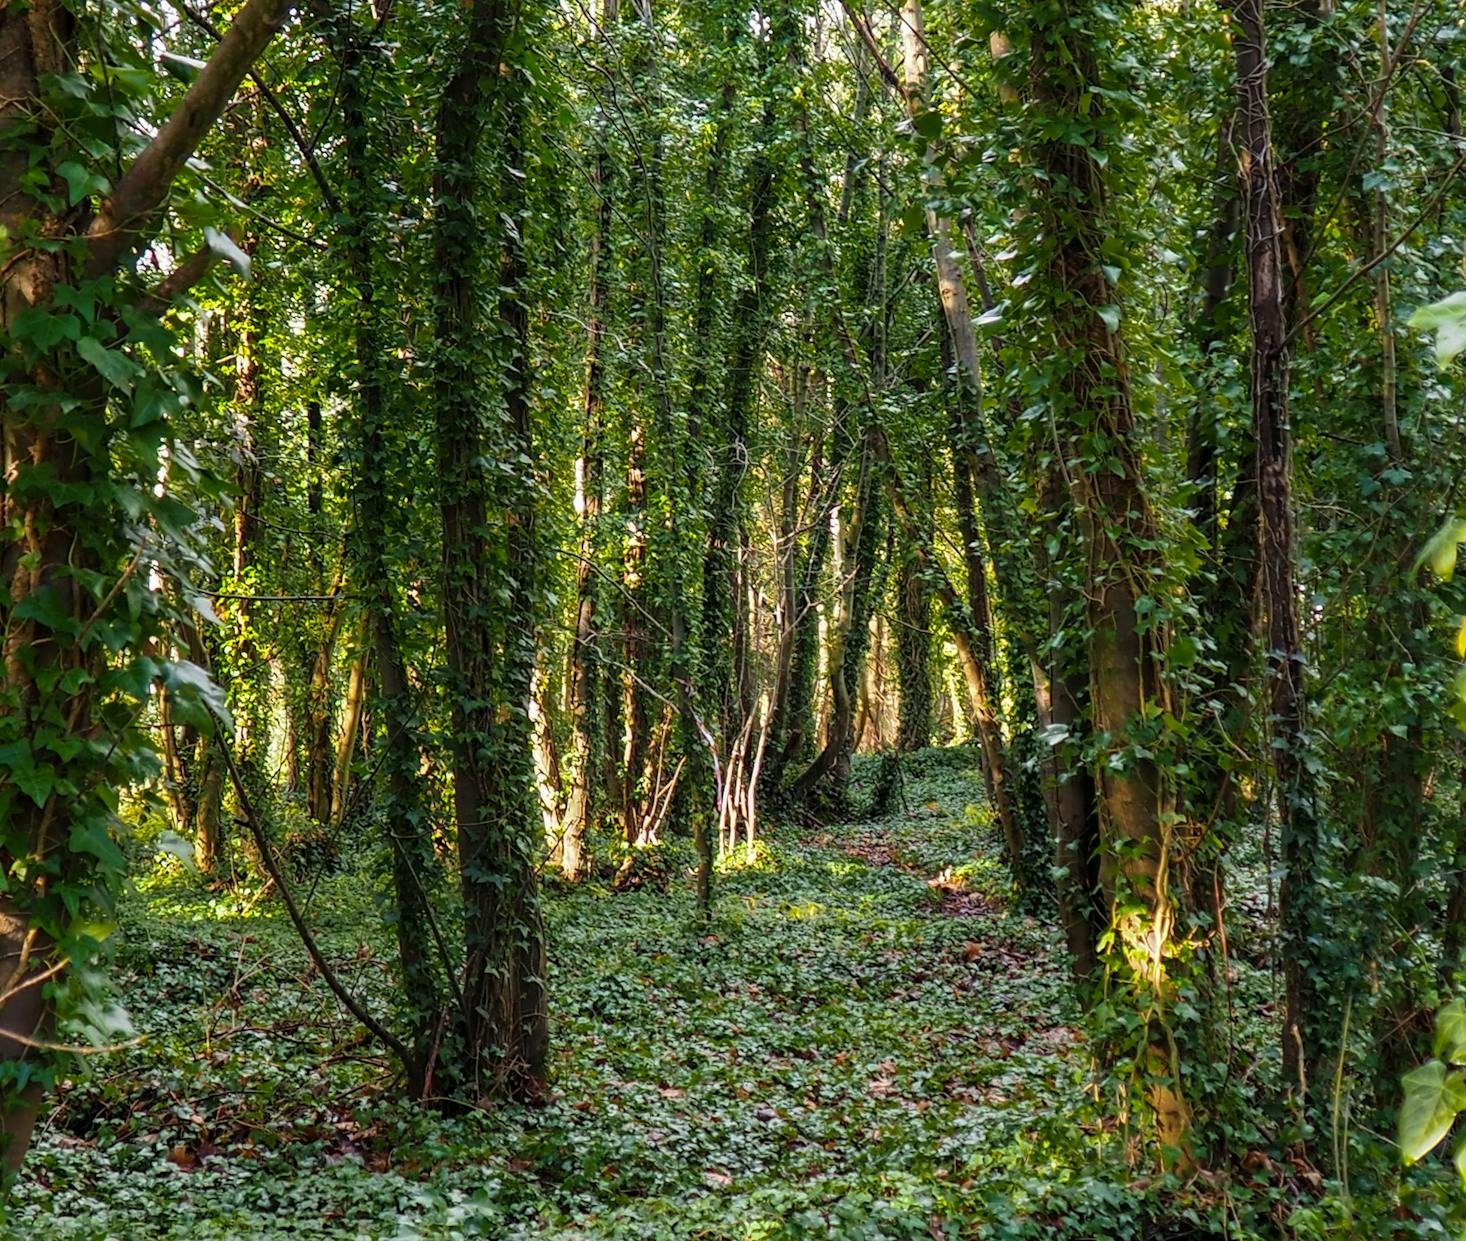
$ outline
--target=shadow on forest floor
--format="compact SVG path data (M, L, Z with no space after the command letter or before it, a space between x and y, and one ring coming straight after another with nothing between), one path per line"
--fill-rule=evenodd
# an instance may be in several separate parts
M1095 1174L1120 1156L1085 1096L1090 1069L1052 934L1035 919L1008 911L997 835L980 803L971 753L933 750L908 761L906 809L887 820L771 833L751 864L721 872L712 926L695 926L689 883L614 895L601 886L550 896L555 1095L549 1106L449 1118L394 1102L383 1063L318 984L275 901L221 903L183 874L149 876L127 907L118 964L123 1000L146 1039L138 1048L97 1059L62 1090L44 1123L14 1212L14 1236L46 1238L488 1237L893 1238L1144 1236L1145 1195ZM386 1007L391 945L365 876L321 880L311 902L323 942L359 989Z

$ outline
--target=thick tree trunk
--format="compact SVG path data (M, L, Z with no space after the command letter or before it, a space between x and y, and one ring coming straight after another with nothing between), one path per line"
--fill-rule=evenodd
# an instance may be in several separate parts
M381 50L344 15L336 20L342 62L341 91L347 170L342 248L359 297L353 328L357 383L353 425L360 465L352 490L359 519L353 529L352 551L364 592L362 636L371 653L376 686L375 714L382 733L382 770L386 780L384 824L391 860L399 967L413 1063L408 1065L407 1093L420 1098L433 1093L432 1046L445 1002L432 967L429 900L436 869L419 760L418 715L402 654L389 541L399 507L391 463L392 381L386 328L389 310L378 284L380 240L373 227L378 207L371 194L381 178L362 85L369 65L382 63ZM347 808L351 760L363 713L367 648L353 662L332 793L332 822L339 827Z
M121 861L106 862L111 802L99 790L124 778L114 763L119 738L94 689L111 661L94 635L101 630L135 656L151 636L121 589L132 552L110 485L110 437L128 420L107 418L107 393L98 371L77 372L75 346L68 341L65 358L18 347L13 333L26 312L50 313L58 285L93 287L131 265L179 170L220 115L248 68L285 16L284 0L248 0L174 114L159 123L141 151L114 177L110 195L95 206L86 198L67 209L48 205L72 199L56 171L68 159L88 160L68 131L54 128L45 83L74 71L80 37L74 7L49 0L0 7L0 224L9 243L0 277L0 325L7 341L3 369L7 392L0 425L0 633L4 634L0 698L0 749L26 748L45 731L51 733L44 781L22 789L8 766L0 772L0 815L6 829L0 868L12 881L0 916L0 955L6 964L0 1001L0 1061L30 1058L32 1038L48 1021L40 974L58 975L64 967L38 929L74 922L77 899L114 888ZM35 1118L39 1090L0 1088L0 1131L6 1168L18 1170ZM113 578L117 586L100 606L77 579L91 571ZM50 391L66 398L66 407L40 405L33 396ZM92 841L91 847L77 847L78 833ZM16 389L33 399L11 400ZM41 694L42 682L61 688Z
M1107 218L1105 173L1098 150L1105 147L1103 105L1094 92L1102 83L1097 53L1103 14L1086 9L1061 15L1041 9L1030 18L1033 108L1042 120L1034 152L1052 193L1044 198L1033 235L1034 261L1048 285L1054 356L1061 359L1050 395L1072 505L1079 519L1086 557L1084 589L1089 640L1089 708L1093 729L1106 743L1095 763L1101 842L1100 881L1115 942L1113 972L1145 1013L1140 1046L1150 1080L1146 1091L1163 1162L1188 1160L1190 1110L1180 1091L1185 1069L1159 1019L1169 995L1175 904L1169 885L1172 851L1171 803L1155 760L1131 748L1135 732L1166 709L1159 677L1165 632L1140 625L1139 598L1157 577L1157 531L1144 486L1125 353L1115 322L1104 313L1118 298L1102 268ZM1062 139L1053 136L1053 124L1067 128Z
M517 72L500 65L517 15L501 0L475 0L467 13L466 41L440 102L435 132L434 211L434 392L442 527L443 587L455 808L465 927L463 1090L479 1101L502 1096L531 1102L545 1095L548 1039L544 984L544 938L535 869L539 853L528 720L534 645L533 478L524 477L529 454L524 263L518 229L524 86ZM502 134L505 174L498 207L515 223L506 229L499 279L499 329L509 356L497 386L482 382L486 359L478 280L484 219L477 168L488 133ZM484 419L484 404L502 400L505 418Z

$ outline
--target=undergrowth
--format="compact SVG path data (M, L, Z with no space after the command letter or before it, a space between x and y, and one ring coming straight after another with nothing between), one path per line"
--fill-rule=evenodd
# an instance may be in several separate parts
M705 927L694 917L687 850L670 848L670 885L613 893L605 881L549 894L556 1091L547 1107L451 1115L398 1102L387 1065L320 986L279 907L270 897L210 893L177 866L154 867L127 897L117 961L122 997L143 1037L136 1046L86 1060L43 1121L6 1235L30 1238L705 1238L1097 1238L1445 1236L1450 1206L1426 1179L1405 1208L1389 1187L1351 1199L1268 1172L1248 1184L1212 1175L1171 1183L1125 1165L1123 1137L1108 1123L1053 933L1007 903L997 833L981 802L970 751L929 752L905 762L902 805L885 821L775 831L719 868L715 916ZM391 996L391 942L368 880L349 873L313 883L309 910L324 946L355 988L385 1012ZM871 764L859 770L858 793L876 776Z

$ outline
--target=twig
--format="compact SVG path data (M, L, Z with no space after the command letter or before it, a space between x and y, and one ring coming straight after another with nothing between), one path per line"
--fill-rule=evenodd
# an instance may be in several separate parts
M1411 222L1387 248L1351 273L1333 294L1296 324L1288 333L1284 340L1284 345L1290 343L1299 332L1311 324L1334 306L1351 287L1394 254L1436 208L1455 178L1466 165L1466 150L1463 150L1456 162L1443 179L1434 195Z

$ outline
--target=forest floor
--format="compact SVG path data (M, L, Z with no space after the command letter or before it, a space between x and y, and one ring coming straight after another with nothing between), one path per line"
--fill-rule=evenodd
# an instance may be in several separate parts
M1213 1234L1142 1226L1150 1194L1122 1168L1119 1136L1106 1132L1085 1089L1092 1071L1051 931L1006 905L997 834L983 809L970 751L931 751L906 762L904 808L883 821L772 831L751 856L719 873L712 925L699 926L681 861L669 890L612 893L602 883L550 894L554 1098L546 1107L446 1116L395 1101L386 1066L313 974L276 900L210 892L180 868L156 867L128 898L117 962L121 998L144 1040L136 1047L92 1059L45 1114L7 1234L27 1238L521 1237L746 1238L1141 1237ZM321 940L355 986L384 1003L391 941L365 877L339 874L307 885ZM1200 1221L1207 1204L1168 1192L1166 1215Z

